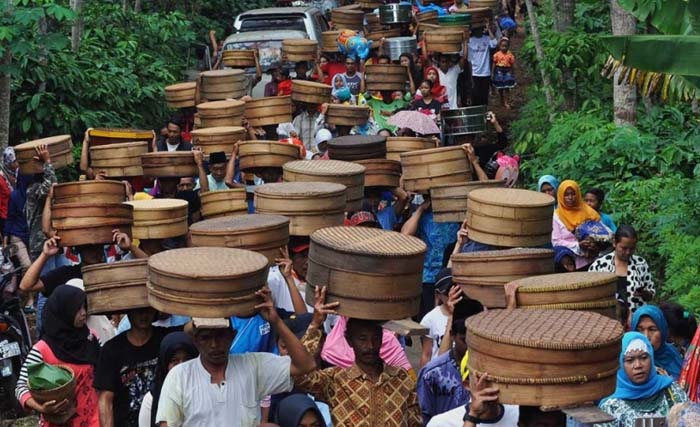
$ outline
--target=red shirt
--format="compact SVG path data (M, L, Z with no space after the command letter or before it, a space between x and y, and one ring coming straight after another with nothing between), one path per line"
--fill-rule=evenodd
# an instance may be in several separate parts
M341 74L346 72L346 67L344 63L332 62L327 64L327 65L323 70L325 77L324 83L332 86L332 81L333 77L337 74Z
M8 214L9 200L11 191L9 186L4 177L0 177L0 219L7 219Z

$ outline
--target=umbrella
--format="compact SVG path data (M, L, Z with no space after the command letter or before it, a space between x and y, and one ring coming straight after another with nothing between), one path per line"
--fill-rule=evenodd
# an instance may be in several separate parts
M439 134L440 130L433 119L429 116L418 111L401 111L391 116L387 121L387 123L398 128L407 128L418 134L424 135Z

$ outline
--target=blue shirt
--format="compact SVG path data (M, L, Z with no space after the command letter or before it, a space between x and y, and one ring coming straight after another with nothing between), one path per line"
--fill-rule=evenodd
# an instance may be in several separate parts
M230 354L240 354L248 352L272 352L276 350L276 346L272 339L270 324L258 314L248 318L236 317L232 317L231 322L233 329L237 332L230 349Z
M24 241L25 245L28 245L29 231L25 214L26 192L27 182L28 177L21 175L18 178L16 188L10 194L8 209L8 214L5 223L3 233L6 235L14 236Z
M419 371L417 383L417 395L423 418L424 426L428 423L432 417L458 407L466 405L470 400L469 393L463 385L458 364L453 355L453 351L449 351L432 360Z
M398 220L393 206L389 205L383 209L376 212L376 216L379 223L382 229L385 230L393 231L396 224L397 224Z
M616 232L617 228L611 216L607 214L600 212L599 213L599 214L601 218L601 222L606 226L614 233Z
M427 247L427 251L425 256L423 274L423 283L434 283L437 275L443 267L444 252L447 247L456 241L456 235L461 226L461 223L438 223L433 220L433 211L428 211L423 213L419 221L418 228L418 237L426 243Z

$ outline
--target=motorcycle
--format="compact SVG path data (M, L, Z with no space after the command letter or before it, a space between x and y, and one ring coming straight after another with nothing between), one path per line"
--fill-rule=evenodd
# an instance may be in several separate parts
M32 347L32 342L29 328L18 293L19 273L22 267L17 267L12 261L12 250L9 246L0 255L0 401L4 403L7 411L19 413L20 407L15 396L15 387L22 364Z

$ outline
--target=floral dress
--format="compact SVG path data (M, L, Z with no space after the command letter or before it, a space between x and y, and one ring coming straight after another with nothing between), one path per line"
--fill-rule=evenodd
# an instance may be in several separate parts
M606 400L601 403L600 408L605 412L616 418L616 420L608 423L596 424L595 427L635 427L635 419L640 418L665 417L673 406L678 403L682 403L688 401L686 393L678 384L674 382L669 387L655 395L645 399L632 400L612 398Z

